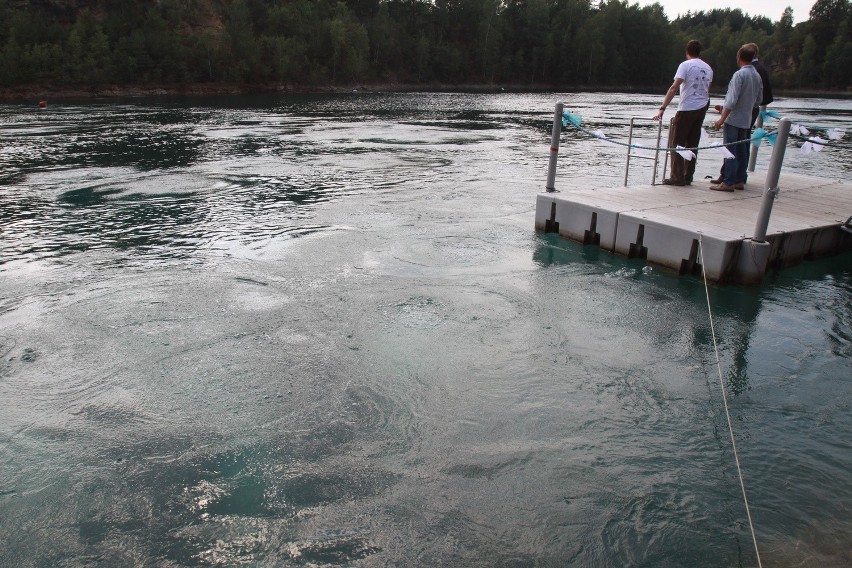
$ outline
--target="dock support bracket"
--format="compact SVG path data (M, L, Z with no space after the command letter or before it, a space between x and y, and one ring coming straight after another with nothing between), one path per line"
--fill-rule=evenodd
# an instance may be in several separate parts
M555 220L556 216L556 203L555 201L551 203L550 217L545 222L544 232L547 233L553 233L551 232L559 233L559 223Z
M584 232L584 237L583 244L585 245L589 244L600 245L600 234L596 231L597 225L597 213L593 212L591 217L590 228Z
M702 272L702 265L698 262L699 256L699 244L698 239L693 239L690 251L689 258L681 261L681 266L679 272L680 275L689 274L695 276L701 276Z
M644 224L639 224L636 240L635 242L630 244L628 254L628 258L634 258L647 259L647 254L648 250L647 247L643 246L644 232L645 227Z

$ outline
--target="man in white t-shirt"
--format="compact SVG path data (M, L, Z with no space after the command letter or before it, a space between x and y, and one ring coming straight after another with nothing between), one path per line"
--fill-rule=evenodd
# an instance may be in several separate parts
M653 120L660 120L666 108L676 94L680 94L679 105L673 121L669 141L669 147L695 148L699 143L703 121L709 104L709 91L713 76L713 71L707 63L700 59L701 44L696 40L690 40L686 47L686 60L681 63L676 72L673 83L667 92L662 105ZM680 186L692 184L698 150L694 150L695 156L692 160L685 160L678 152L671 151L671 176L664 180L663 184Z

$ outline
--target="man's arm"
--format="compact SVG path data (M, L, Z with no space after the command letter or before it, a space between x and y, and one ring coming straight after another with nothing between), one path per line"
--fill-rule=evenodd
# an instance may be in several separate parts
M664 113L666 108L670 103L674 97L679 91L680 85L684 82L683 79L675 79L675 80L668 90L665 96L662 106L661 106L657 115L653 117L653 120L660 120Z
M717 130L720 129L725 122L727 118L731 113L731 109L727 108L723 108L721 113L721 117L713 124Z
M715 128L718 129L723 125L728 117L731 113L739 98L740 95L742 74L738 72L733 75L728 87L728 90L724 101L720 119L714 123Z

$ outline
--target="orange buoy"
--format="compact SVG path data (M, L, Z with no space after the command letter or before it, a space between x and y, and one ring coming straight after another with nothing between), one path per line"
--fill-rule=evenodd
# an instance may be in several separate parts
M47 101L40 101L38 104L39 108L46 108L47 106Z

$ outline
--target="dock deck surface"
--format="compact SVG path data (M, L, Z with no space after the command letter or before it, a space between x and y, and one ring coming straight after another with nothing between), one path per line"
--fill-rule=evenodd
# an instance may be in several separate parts
M764 193L766 172L751 172L745 190L730 192L711 191L706 180L696 181L691 186L637 185L627 187L563 190L559 192L539 194L536 215L536 228L542 231L551 230L578 241L599 244L602 248L628 256L639 256L681 272L693 271L696 264L695 242L700 239L706 257L705 270L713 281L755 281L754 276L742 278L740 249L744 240L751 242ZM852 235L841 230L841 226L852 214L852 184L848 180L828 179L782 172L768 227L766 241L769 245L767 265L781 266L795 264L803 259L832 255L852 249Z

